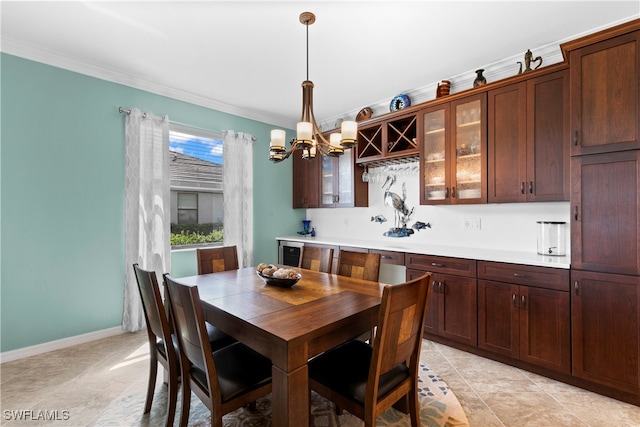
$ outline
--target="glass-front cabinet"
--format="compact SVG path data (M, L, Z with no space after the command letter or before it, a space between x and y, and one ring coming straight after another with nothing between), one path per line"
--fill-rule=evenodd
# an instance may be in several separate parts
M352 149L346 149L344 154L338 157L322 156L321 179L321 207L349 207L358 206L355 202L355 184L357 185L354 178L354 161Z
M421 204L443 204L486 203L486 94L481 94L453 101L423 110L423 140L420 153L421 157Z

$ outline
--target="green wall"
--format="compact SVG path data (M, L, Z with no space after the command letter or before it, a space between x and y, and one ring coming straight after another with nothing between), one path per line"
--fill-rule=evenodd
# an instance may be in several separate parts
M254 255L256 262L275 262L277 257L275 236L291 234L291 224L298 224L304 216L304 210L291 210L291 161L276 165L268 162L268 146L272 125L243 118L9 55L1 54L0 202L1 242L0 288L1 352L118 326L122 319L125 269L132 267L124 264L124 115L117 112L119 107L135 107L158 114L168 114L171 120L211 130L233 130L251 133L257 138L254 147ZM189 253L175 255L179 276L189 271ZM225 84L216 81L213 73L211 84Z

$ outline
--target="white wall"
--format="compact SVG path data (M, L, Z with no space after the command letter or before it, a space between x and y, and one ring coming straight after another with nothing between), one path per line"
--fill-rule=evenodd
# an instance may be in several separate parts
M431 244L478 248L486 248L530 252L535 253L537 249L537 221L566 221L566 249L568 255L570 250L569 224L570 218L570 207L568 202L509 203L503 204L421 206L419 202L419 176L399 176L390 190L402 196L402 183L405 182L407 197L405 203L409 208L416 207L408 226L414 225L415 221L430 222L433 228L419 231L409 237L397 238L383 236L384 232L394 225L394 210L383 203L384 191L379 184L369 184L369 208L307 209L307 216L319 237L342 237L393 242L411 241L413 243L427 242ZM481 230L469 230L464 228L464 221L468 218L480 218ZM371 217L381 214L387 218L387 222L380 224L371 221ZM292 234L301 229L301 225L296 224L292 226ZM358 179L361 171L355 172Z

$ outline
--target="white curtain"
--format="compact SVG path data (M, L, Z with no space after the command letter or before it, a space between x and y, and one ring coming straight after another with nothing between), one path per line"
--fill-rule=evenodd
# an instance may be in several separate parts
M223 153L224 240L224 245L236 245L238 254L240 268L253 265L253 145L254 137L249 134L231 131L226 131L225 135Z
M170 196L169 173L169 120L167 116L161 117L133 108L126 118L125 213L125 268L126 272L124 300L123 329L127 331L134 331L146 328L144 314L132 265L137 262L143 269L155 271L160 281L163 273L170 272Z

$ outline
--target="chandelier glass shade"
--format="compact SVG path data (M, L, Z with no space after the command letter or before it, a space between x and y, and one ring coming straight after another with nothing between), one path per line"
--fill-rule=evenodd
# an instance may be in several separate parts
M279 129L271 130L270 152L269 159L274 162L279 162L287 158L294 152L298 150L302 150L302 157L309 160L315 158L318 153L324 156L339 156L344 154L344 150L357 145L357 123L353 121L343 121L341 125L341 132L331 133L328 141L318 127L313 110L313 82L309 80L309 59L308 36L308 27L315 22L315 15L310 12L303 12L299 18L300 22L306 26L307 40L307 78L302 84L303 93L301 118L296 127L296 137L290 141L291 146L286 149L286 131Z

